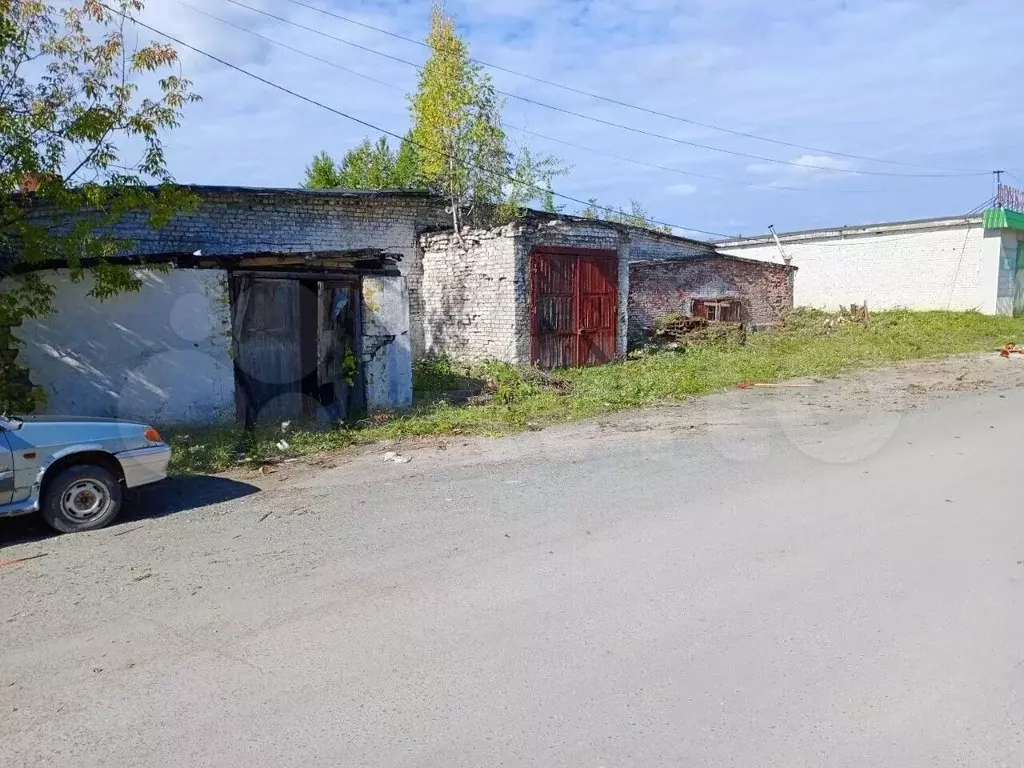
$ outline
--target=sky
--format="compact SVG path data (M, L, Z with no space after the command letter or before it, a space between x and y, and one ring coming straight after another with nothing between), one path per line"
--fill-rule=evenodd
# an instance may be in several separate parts
M1024 102L1014 87L1024 55L1024 4L1017 0L448 0L446 6L475 59L683 119L660 117L492 69L495 85L509 94L503 117L512 144L560 157L572 170L555 184L557 193L619 207L638 199L653 218L706 238L696 230L732 235L794 230L963 214L981 205L993 195L992 169L1007 169L1006 182L1024 187ZM277 20L222 0L147 0L142 21L269 80L398 135L408 129L407 93L415 88L417 69L370 51L422 64L427 49L283 0L238 0L281 19ZM165 137L169 168L180 183L297 187L312 156L322 149L337 157L375 131L279 91L189 50L181 50L181 67L204 101L188 107L181 126ZM300 0L309 5L420 41L426 36L431 11L428 0ZM338 65L332 67L203 15L197 9ZM684 119L801 146L786 146L696 125ZM589 120L522 101L518 96L597 119ZM609 126L609 121L668 139ZM570 214L581 206L562 200ZM138 29L142 42L154 35Z

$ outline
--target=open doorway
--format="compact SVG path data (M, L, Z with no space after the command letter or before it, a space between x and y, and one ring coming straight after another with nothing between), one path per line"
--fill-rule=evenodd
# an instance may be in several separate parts
M359 279L321 275L281 275L257 272L234 272L231 278L231 293L237 417L247 426L293 420L313 420L336 423L350 420L364 410L360 356L361 318Z

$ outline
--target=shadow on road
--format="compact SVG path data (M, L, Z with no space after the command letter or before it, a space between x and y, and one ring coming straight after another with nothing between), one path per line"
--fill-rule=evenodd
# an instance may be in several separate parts
M258 493L260 489L253 485L221 477L193 476L189 477L174 477L152 485L130 490L126 493L124 506L118 519L110 528L115 530L119 527L144 520L163 517L241 498ZM38 514L0 520L0 548L47 538L56 535L42 520Z

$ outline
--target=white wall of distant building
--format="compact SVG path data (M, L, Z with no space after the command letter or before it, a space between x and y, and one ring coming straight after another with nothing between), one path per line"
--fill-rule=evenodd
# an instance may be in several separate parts
M908 308L918 310L978 310L988 314L1012 314L1017 233L1007 230L984 230L980 216L929 220L784 234L780 234L781 246L797 270L794 299L796 305L834 310L843 305L867 303L871 309ZM783 261L776 241L769 235L719 243L721 252L768 261Z

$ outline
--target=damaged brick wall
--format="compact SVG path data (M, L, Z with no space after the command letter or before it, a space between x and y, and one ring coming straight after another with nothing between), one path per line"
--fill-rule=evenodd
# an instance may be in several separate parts
M514 363L529 363L531 326L529 272L530 256L536 248L548 246L614 250L620 254L620 347L625 348L625 293L628 288L628 241L619 230L605 223L546 218L528 219L494 229L464 229L459 238L451 232L425 235L421 238L423 265L423 292L425 349L428 354L445 354L465 360L496 359Z
M409 295L413 354L418 357L423 348L422 268L418 239L421 232L451 224L441 199L417 192L381 193L356 193L340 191L253 189L226 187L194 187L202 202L196 211L179 215L157 232L148 227L144 215L127 215L114 230L115 234L135 240L135 252L142 254L192 254L200 250L204 258L254 253L310 254L361 249L378 249L403 255L398 267L407 281Z
M460 238L449 232L422 236L424 348L428 354L445 354L464 359L497 359L518 363L529 363L531 326L530 305L530 258L535 250L546 247L612 250L619 255L619 286L617 348L621 355L626 351L631 303L631 262L639 260L678 260L713 252L712 245L596 220L576 219L544 214L531 214L514 224L487 230L464 229Z
M426 235L421 238L424 351L428 354L445 355L464 360L494 359L517 362L518 337L522 332L518 309L523 300L517 275L514 227L510 225L490 230L464 230L459 238L451 232Z
M686 312L694 299L734 298L742 302L742 321L756 328L768 326L778 322L784 312L793 308L794 270L783 266L721 257L711 257L691 260L634 262L630 265L629 338L631 346L642 343L646 329L651 327L655 319L676 312Z

